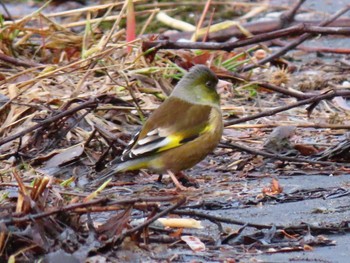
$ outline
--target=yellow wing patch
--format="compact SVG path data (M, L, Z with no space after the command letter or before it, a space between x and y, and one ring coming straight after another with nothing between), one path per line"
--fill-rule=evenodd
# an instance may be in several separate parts
M183 143L179 143L185 138L183 136L177 135L171 135L167 136L166 140L168 140L168 141L167 145L164 146L159 148L157 151L157 152L161 152L166 150L180 146Z
M212 124L207 124L204 128L200 129L195 132L191 130L187 132L179 132L172 135L167 136L166 139L168 142L165 146L161 147L156 152L160 152L168 150L180 146L185 143L193 140L197 138L203 134L207 132L210 132L214 128Z

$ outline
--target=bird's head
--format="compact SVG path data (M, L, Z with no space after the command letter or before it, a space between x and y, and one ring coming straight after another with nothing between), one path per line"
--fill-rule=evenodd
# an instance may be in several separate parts
M220 105L220 97L217 91L218 87L223 84L223 81L219 80L215 74L207 67L203 65L196 65L191 68L189 72L185 74L181 80L178 83L170 96L176 97L195 104L218 106ZM224 83L227 84L227 82Z

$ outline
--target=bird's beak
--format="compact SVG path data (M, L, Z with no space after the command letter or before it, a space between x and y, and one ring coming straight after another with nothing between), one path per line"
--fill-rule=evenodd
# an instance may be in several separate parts
M228 82L229 81L219 80L217 85L217 89L219 90L225 88L227 86L232 87L232 83Z

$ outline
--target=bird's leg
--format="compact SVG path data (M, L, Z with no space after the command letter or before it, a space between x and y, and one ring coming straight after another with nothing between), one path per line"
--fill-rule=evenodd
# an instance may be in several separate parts
M175 174L169 170L168 173L170 176L173 182L177 189L181 190L182 191L186 190L187 188L182 185L178 180Z
M163 174L159 174L157 181L159 183L161 183L162 182Z

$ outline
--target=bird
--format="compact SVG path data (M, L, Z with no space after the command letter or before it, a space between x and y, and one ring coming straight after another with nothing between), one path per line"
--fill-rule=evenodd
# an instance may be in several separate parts
M223 120L220 105L220 97L216 89L228 84L228 81L219 80L214 72L204 65L194 65L182 78L175 87L169 96L150 116L145 122L143 126L133 137L120 156L110 162L108 166L101 173L96 182L102 182L118 173L143 169L147 169L155 172L161 174L168 172L176 185L178 184L177 177L181 175L183 170L189 169L202 160L217 147L221 138L223 131Z

